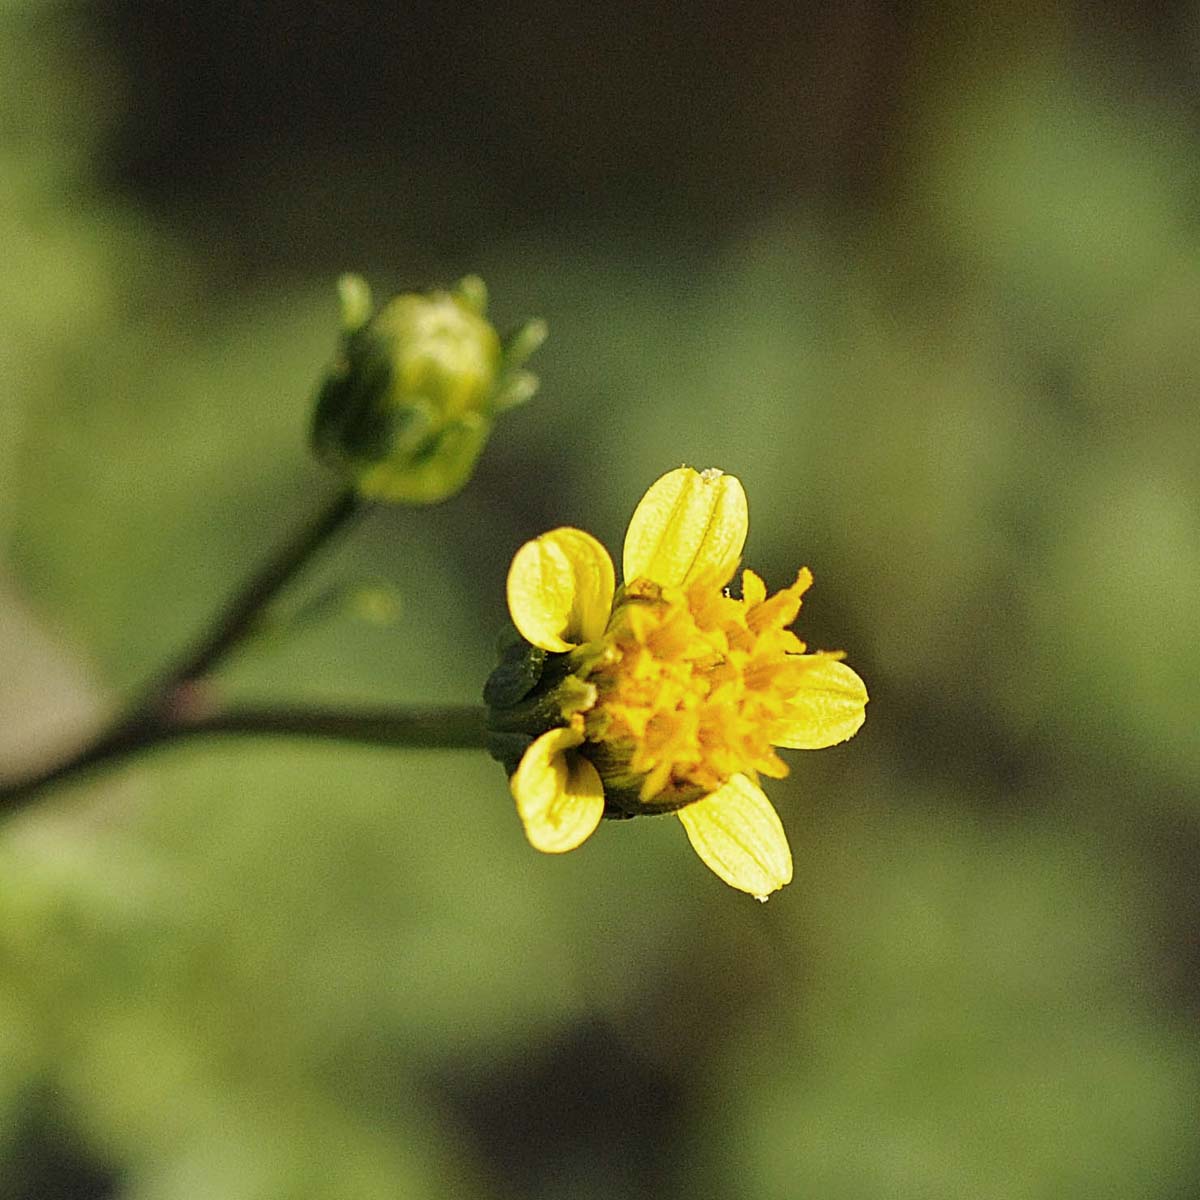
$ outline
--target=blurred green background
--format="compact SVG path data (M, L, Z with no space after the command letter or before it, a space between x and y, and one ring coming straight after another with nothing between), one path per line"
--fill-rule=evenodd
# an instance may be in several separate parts
M475 701L504 623L503 576L520 541L555 524L581 524L614 548L644 487L681 461L738 473L751 496L749 562L779 587L805 562L817 576L799 630L815 646L844 647L873 693L866 727L845 747L793 758L792 777L770 789L792 839L798 878L765 908L726 888L699 864L673 820L608 824L576 854L543 858L526 847L500 769L480 756L285 744L194 744L61 790L0 832L0 1196L7 1200L711 1196L771 1200L1189 1199L1199 1192L1200 642L1200 210L1200 13L1190 4L913 5L544 6L437 3L62 5L3 0L0 24L0 753L10 774L68 744L131 693L333 486L304 452L310 400L335 343L335 275L358 269L383 293L483 274L501 326L538 314L550 322L539 398L502 422L468 491L440 509L380 513L305 577L296 602L341 578L388 582L403 602L391 628L338 619L236 662L226 677L238 696L336 701Z

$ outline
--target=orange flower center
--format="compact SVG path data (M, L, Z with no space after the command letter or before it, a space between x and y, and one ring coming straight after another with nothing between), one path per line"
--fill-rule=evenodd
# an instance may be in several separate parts
M669 803L714 791L736 773L783 777L789 770L772 747L771 734L797 688L805 665L795 659L806 647L787 627L795 618L812 575L804 568L793 585L768 598L762 580L750 570L743 573L743 597L730 597L710 583L698 582L676 592L640 578L627 585L619 599L586 680L597 687L596 704L586 713L586 735L607 786L635 789L641 802Z

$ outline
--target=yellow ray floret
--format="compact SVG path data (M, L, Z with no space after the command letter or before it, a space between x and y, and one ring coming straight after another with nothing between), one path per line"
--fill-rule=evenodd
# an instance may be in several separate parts
M512 562L507 585L509 609L517 629L528 642L548 651L563 652L601 636L607 622L615 589L614 569L607 551L592 535L574 528L559 528L523 545Z
M745 493L738 479L714 469L699 473L684 467L664 475L647 491L630 521L624 544L623 569L626 582L645 577L665 587L680 587L703 577L721 586L731 578L741 557L748 530L748 509Z
M705 863L724 881L763 900L791 881L793 868L790 850L778 815L761 789L744 775L735 775L716 792L680 810L679 818L693 847Z
M578 846L593 832L602 817L604 806L603 786L596 770L584 757L569 753L584 740L579 727L554 728L540 736L525 753L514 776L512 785L519 812L531 843L538 849L550 853L565 852Z
M712 871L733 886L762 899L791 880L791 856L781 823L757 781L789 772L775 748L816 749L850 738L862 724L868 694L861 680L837 655L810 652L789 628L813 579L803 568L792 585L770 596L759 575L743 571L740 598L726 592L745 544L748 522L745 492L733 476L684 468L666 474L650 488L632 516L624 547L625 586L617 592L611 560L599 542L579 529L558 528L520 548L507 578L510 614L523 638L561 663L549 678L574 682L573 695L587 697L569 708L531 705L529 712L556 712L556 727L540 733L524 753L510 783L530 843L548 852L572 849L589 836L602 816L676 811L695 850Z

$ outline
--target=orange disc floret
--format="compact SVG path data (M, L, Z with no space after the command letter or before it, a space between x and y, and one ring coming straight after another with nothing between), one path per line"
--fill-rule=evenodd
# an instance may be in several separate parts
M805 568L792 586L768 598L762 580L750 570L743 573L743 597L734 599L711 582L700 580L683 589L666 588L646 579L633 580L618 603L603 639L604 648L587 678L597 687L598 700L587 719L587 741L604 744L613 758L625 759L629 776L640 777L639 800L651 804L658 796L669 802L691 791L712 792L735 774L755 772L778 778L789 770L773 748L770 735L798 684L797 666L789 657L804 653L805 645L785 627L794 620L812 576Z

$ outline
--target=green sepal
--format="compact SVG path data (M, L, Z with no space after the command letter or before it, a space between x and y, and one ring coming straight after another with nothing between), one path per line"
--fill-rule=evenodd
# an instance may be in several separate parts
M508 708L520 702L536 687L541 678L548 653L521 640L510 644L502 649L500 662L492 672L484 686L483 695L484 702L491 708Z
M404 470L397 470L391 462L374 463L360 468L358 480L359 493L368 499L419 504L436 503L458 492L469 480L490 432L490 423L477 414L467 413L427 433L431 424L423 418L422 409L415 407L399 414L400 420L407 420L407 431L418 430ZM397 436L397 443L407 439Z
M395 426L393 414L379 404L378 398L389 390L392 374L391 362L375 340L361 328L344 335L339 360L320 388L311 429L311 444L318 458L331 465L352 466L359 462L373 462L385 457L390 448Z
M510 777L515 773L524 754L535 739L529 734L488 730L485 733L485 747L490 757L501 764Z
M538 319L530 319L508 338L504 345L503 355L506 369L512 371L522 366L525 362L544 342L548 334L548 327L545 321Z

